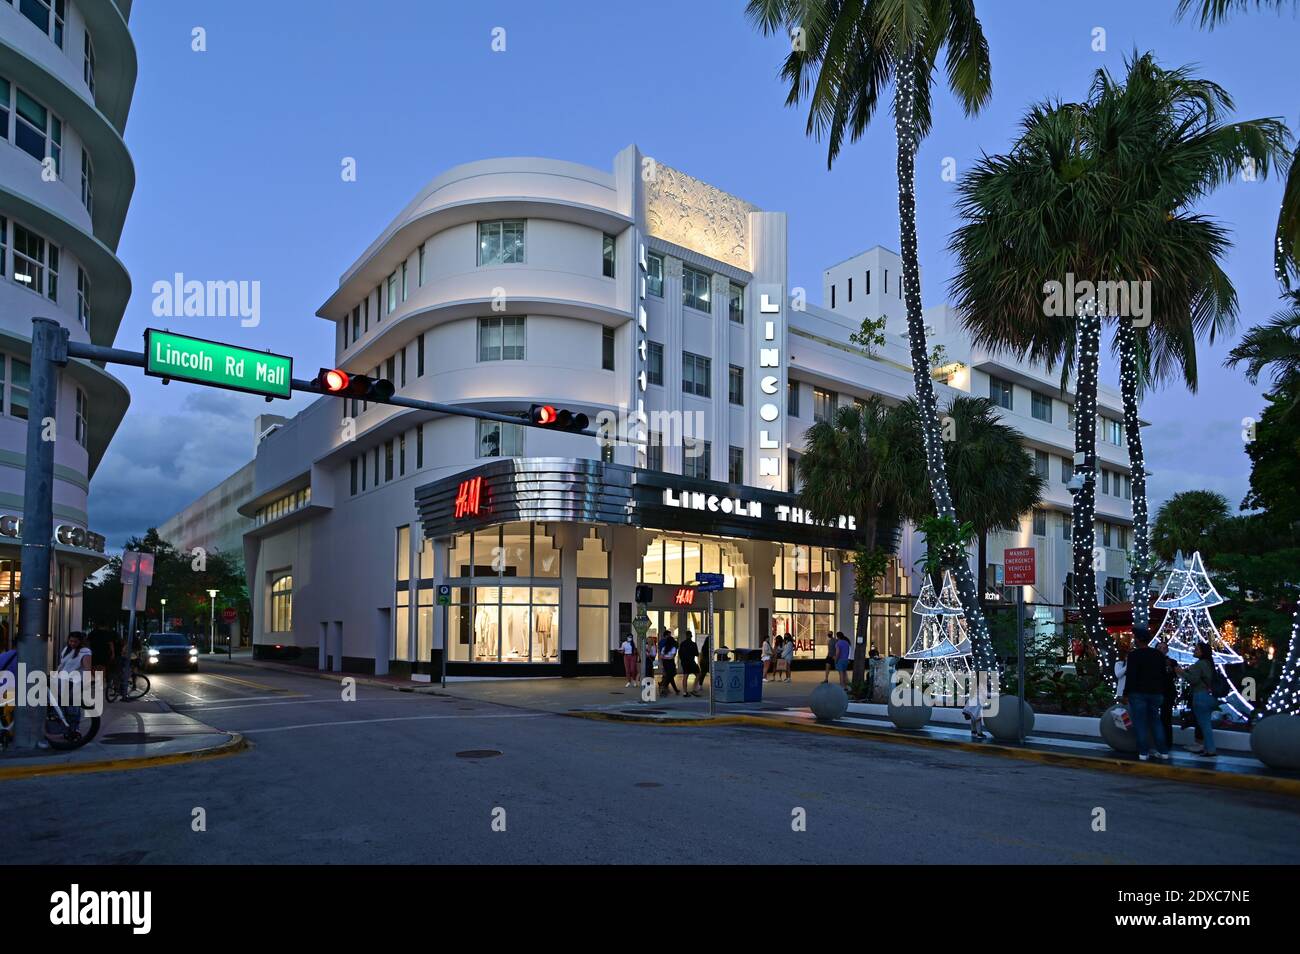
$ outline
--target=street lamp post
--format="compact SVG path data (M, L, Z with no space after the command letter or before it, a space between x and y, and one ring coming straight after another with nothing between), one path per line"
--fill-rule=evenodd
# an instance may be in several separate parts
M166 610L167 598L160 598L161 609L161 613L158 633L161 633L165 631L166 627Z
M215 601L218 594L218 589L210 589L207 591L210 598L210 631L209 654L215 653Z

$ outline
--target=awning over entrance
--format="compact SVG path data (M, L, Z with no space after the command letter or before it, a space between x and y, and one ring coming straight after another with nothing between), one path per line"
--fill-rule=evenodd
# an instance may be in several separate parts
M720 536L851 549L859 542L854 518L845 515L827 524L815 521L800 504L798 495L632 468L624 465L572 458L510 458L501 460L416 488L415 500L426 538L440 538L501 523L530 520L610 524Z

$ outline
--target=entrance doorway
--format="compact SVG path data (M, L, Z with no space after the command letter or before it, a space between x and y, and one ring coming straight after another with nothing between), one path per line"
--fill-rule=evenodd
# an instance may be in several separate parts
M664 605L652 605L646 609L651 622L647 637L656 639L668 628L680 640L687 631L695 635L697 645L701 645L709 630L707 594L692 594L695 598L695 605L685 606L672 604ZM724 591L714 592L714 603L712 632L715 638L715 646L726 646L735 648L735 629L734 592Z

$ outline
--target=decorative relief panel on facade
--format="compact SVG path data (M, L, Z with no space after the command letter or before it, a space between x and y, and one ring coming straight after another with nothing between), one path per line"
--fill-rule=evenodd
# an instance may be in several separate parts
M646 183L645 196L647 225L650 234L745 270L751 268L748 214L758 210L755 206L668 166L658 164L654 178Z

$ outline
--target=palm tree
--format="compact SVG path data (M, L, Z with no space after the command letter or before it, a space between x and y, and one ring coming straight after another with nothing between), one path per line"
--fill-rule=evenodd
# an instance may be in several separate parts
M1292 281L1300 280L1300 146L1290 160L1290 170L1284 186L1275 237L1275 273L1285 289L1290 288ZM1210 29L1225 21L1230 13L1251 8L1273 8L1280 12L1285 6L1290 5L1300 12L1300 0L1179 0L1177 16L1181 17L1193 10L1202 27Z
M932 87L939 57L942 53L948 84L968 116L978 111L990 98L991 74L987 44L972 0L748 0L747 15L765 35L784 32L793 38L781 75L789 84L787 106L808 102L807 134L827 139L829 168L845 142L861 139L873 117L883 91L893 81L900 225L900 252L903 263L907 325L916 396L924 411L921 417L928 481L938 515L955 523L955 512L947 479L921 306L915 211L915 152L931 125ZM954 568L973 643L976 668L987 673L996 664L993 648L978 600L978 592L964 547L950 546L944 562Z
M896 407L887 406L880 398L873 396L860 403L839 408L831 420L816 422L806 433L804 453L798 464L802 484L801 501L817 520L829 520L840 514L853 514L862 530L864 541L855 560L858 576L856 582L859 610L856 622L856 646L867 646L871 605L875 595L875 581L884 571L885 556L894 547L881 545L918 486L898 464L899 458L891 444L899 430ZM854 682L864 679L866 652L854 653Z
M1246 377L1251 384L1257 384L1261 372L1271 367L1273 388L1280 388L1284 382L1300 380L1300 290L1287 292L1284 297L1290 303L1274 315L1269 323L1251 328L1229 354L1225 364L1231 367L1242 363L1246 364Z
M1194 203L1223 182L1249 157L1263 175L1282 152L1286 128L1271 118L1227 125L1220 117L1233 106L1225 90L1184 70L1163 70L1150 54L1130 58L1124 84L1098 70L1086 103L1049 102L1033 107L1023 122L1021 136L1007 156L985 157L959 186L959 211L965 222L954 234L951 246L960 263L952 284L958 310L978 345L1061 367L1062 387L1077 368L1075 428L1076 469L1072 535L1077 601L1090 639L1102 653L1105 673L1112 673L1114 646L1100 619L1093 559L1098 368L1103 320L1115 322L1126 435L1132 469L1135 552L1132 561L1135 625L1148 623L1150 574L1145 471L1138 409L1142 389L1180 374L1188 389L1196 388L1195 340L1224 333L1235 321L1236 294L1220 263L1228 245L1227 233L1215 222L1190 210ZM1072 280L1098 282L1069 302L1058 297Z
M1176 493L1158 509L1152 529L1152 544L1157 554L1166 561L1172 561L1179 550L1188 555L1196 551L1203 551L1215 532L1230 519L1229 501L1221 494L1211 491L1195 490ZM1207 559L1210 554L1203 553Z
M954 440L950 442L944 459L958 522L972 524L977 542L977 571L982 602L987 562L987 537L990 532L1019 530L1023 517L1040 503L1048 481L1036 471L1033 457L1025 448L1023 435L1001 419L1001 413L988 398L956 395L946 409L944 417L952 422ZM898 439L900 461L911 474L910 485L920 486L924 478L924 448L920 439L920 407L913 398L900 405L899 417L908 440ZM913 495L901 501L904 516L916 523L934 514L931 499Z

